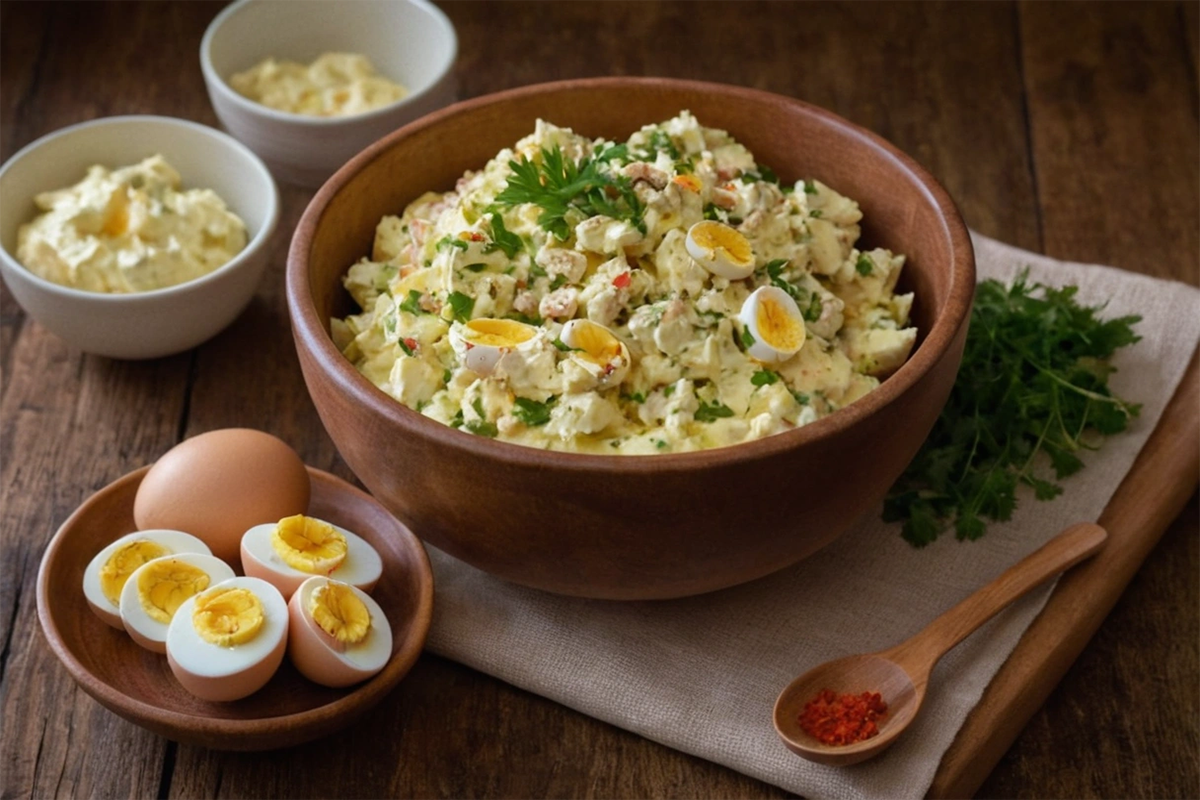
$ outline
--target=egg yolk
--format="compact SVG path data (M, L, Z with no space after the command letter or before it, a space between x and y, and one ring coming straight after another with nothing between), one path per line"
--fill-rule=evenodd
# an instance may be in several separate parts
M366 606L348 585L334 583L328 583L315 589L310 596L309 610L314 620L321 629L342 644L356 644L365 638L370 629L370 615Z
M165 624L170 622L179 606L187 599L207 588L211 577L203 570L174 558L163 560L149 565L139 574L137 589L140 603L148 616L157 621Z
M296 515L280 520L272 534L271 540L274 550L287 565L303 572L314 574L328 574L341 565L347 555L347 542L343 535L328 523L301 515Z
M805 326L790 313L788 309L771 297L761 297L757 311L756 320L759 333L764 342L776 349L787 352L799 350L805 340Z
M747 238L729 225L714 221L707 221L694 224L688 233L696 245L708 251L713 259L718 259L723 252L727 260L738 266L745 266L752 263L753 255L751 244Z
M699 193L702 188L702 183L696 176L689 174L677 175L672 179L674 183L694 193Z
M169 554L170 550L150 540L139 539L127 543L115 551L101 568L99 576L102 592L115 608L119 606L121 592L130 575L138 568L150 560Z
M482 318L468 321L465 325L469 332L467 338L472 344L499 347L512 347L529 340L536 334L535 328L513 320Z
M582 355L600 365L606 365L621 355L621 342L602 326L588 322L574 326L571 335L569 345L582 351Z
M238 587L219 587L198 597L195 604L192 617L193 627L203 639L215 645L229 647L247 643L254 638L264 623L265 618L261 600L249 589Z

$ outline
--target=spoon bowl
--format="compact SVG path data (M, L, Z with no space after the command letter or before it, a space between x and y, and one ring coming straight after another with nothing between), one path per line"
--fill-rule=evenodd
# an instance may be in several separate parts
M881 654L854 655L821 664L792 681L778 697L774 710L774 725L779 736L789 749L807 759L830 766L851 765L870 758L891 744L916 714L924 698L928 674L916 679L900 664ZM878 720L879 732L876 736L853 744L838 746L825 745L802 729L799 720L806 704L825 688L839 694L860 694L865 691L878 692L887 706L887 713Z
M931 670L944 654L1009 604L1054 576L1097 552L1107 539L1106 531L1093 523L1079 523L1068 528L938 618L913 637L889 649L877 653L848 656L816 666L791 682L779 695L774 708L774 726L781 740L791 751L810 761L832 766L853 765L878 755L896 740L916 716L924 700ZM867 739L847 745L825 745L802 729L799 720L806 704L825 688L839 694L879 693L888 710L878 721L878 733Z

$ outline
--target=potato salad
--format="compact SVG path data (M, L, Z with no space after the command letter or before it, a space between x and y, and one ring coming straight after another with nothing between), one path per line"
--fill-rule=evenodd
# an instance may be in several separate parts
M372 255L351 266L343 282L363 313L332 321L333 338L346 357L381 390L425 416L475 435L546 449L605 454L657 454L726 446L790 430L816 420L863 396L906 360L917 336L908 319L914 295L894 293L905 257L883 249L859 250L859 205L816 179L786 185L725 131L704 127L686 110L671 120L642 128L623 143L593 140L541 120L529 136L459 180L453 191L427 193L377 227Z
M400 100L408 94L405 87L378 74L368 57L355 53L324 53L308 65L288 60L265 59L249 69L233 75L229 82L233 89L249 99L274 109L295 114L322 117L345 117L377 109Z

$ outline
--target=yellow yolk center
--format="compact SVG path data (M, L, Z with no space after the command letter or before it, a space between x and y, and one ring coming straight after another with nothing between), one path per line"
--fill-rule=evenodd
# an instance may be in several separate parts
M370 613L366 606L348 585L334 583L328 583L315 589L310 596L309 609L313 619L321 629L342 644L356 644L366 637L370 629Z
M265 618L261 600L249 589L238 587L218 588L198 597L193 611L192 620L194 628L203 639L218 646L229 647L247 643L254 638L264 623Z
M114 607L119 607L120 596L123 588L130 575L139 567L151 560L169 554L169 550L159 544L146 540L139 539L129 542L116 550L101 568L99 578L102 592Z
M673 182L682 187L694 193L699 193L702 188L702 183L696 176L688 174L680 175L673 178Z
M802 346L805 338L805 326L790 313L788 309L770 297L762 297L757 310L756 322L760 334L765 343L781 351L796 351Z
M467 339L471 344L499 347L513 347L533 338L536 332L531 326L513 320L482 318L468 321L465 325L468 331Z
M201 569L174 558L169 558L150 564L139 574L137 587L139 602L149 617L161 623L169 623L180 605L189 598L207 588L211 577Z
M621 342L602 326L590 322L574 327L569 345L582 351L580 354L600 365L606 365L610 363L621 354Z
M346 557L347 545L345 536L328 523L301 515L281 519L272 534L271 540L274 550L287 565L304 572L314 574L328 574L340 566Z
M740 266L749 265L754 257L749 239L733 228L717 221L706 221L693 226L689 232L696 245L710 252L713 258L718 258L722 252L730 262Z

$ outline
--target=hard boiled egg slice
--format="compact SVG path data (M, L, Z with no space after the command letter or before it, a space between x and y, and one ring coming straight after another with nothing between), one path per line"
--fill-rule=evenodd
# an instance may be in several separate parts
M380 671L389 660L392 650L392 634L390 625L381 607L366 593L348 584L326 578L315 576L304 581L289 602L289 657L301 674L316 683L331 687L343 687L366 680Z
M573 350L568 356L604 385L618 384L629 371L631 360L627 347L622 340L606 327L585 319L577 319L566 322L559 336L562 343Z
M83 579L83 590L88 604L100 619L115 628L124 630L119 610L122 590L130 576L139 567L152 559L171 554L188 552L210 554L210 548L197 537L180 531L170 530L146 530L125 535L103 548L86 567Z
M755 262L750 241L733 227L717 221L705 220L696 223L689 228L685 241L686 248L691 257L712 274L734 280L746 278L754 272Z
M279 667L286 650L289 622L286 602L274 586L255 577L232 577L184 601L177 611L167 632L166 651L171 671L188 692L209 701L230 701L249 696L267 683Z
M246 575L257 577L270 582L288 599L306 579L316 575L330 577L353 585L369 593L382 575L382 561L376 550L362 538L345 529L319 519L298 515L282 519L279 523L258 525L248 530L242 538L241 548L242 566Z
M450 336L451 345L467 368L485 377L492 373L499 359L506 353L532 340L537 335L537 328L514 320L485 318L478 318L451 327Z
M214 584L233 577L235 573L229 565L214 556L200 553L180 553L149 560L130 575L123 588L120 600L120 617L125 629L138 644L154 652L163 653L169 624L180 605L188 598Z
M783 362L800 350L806 339L805 321L793 298L780 288L773 286L764 286L755 290L745 301L740 311L739 318L752 341L747 341L747 354L762 362Z

